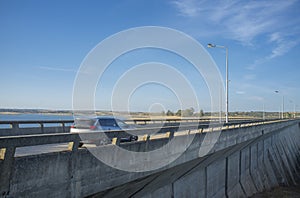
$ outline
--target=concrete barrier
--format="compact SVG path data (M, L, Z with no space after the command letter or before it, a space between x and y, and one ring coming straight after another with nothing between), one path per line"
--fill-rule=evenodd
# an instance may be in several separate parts
M294 183L299 164L300 135L299 120L265 122L225 127L213 149L205 156L199 158L199 149L206 134L216 132L196 133L192 143L189 147L177 160L162 168L154 171L136 173L126 172L110 167L99 161L85 149L77 149L81 138L76 134L62 134L9 137L0 137L0 147L7 149L0 163L1 176L0 183L1 196L6 197L82 197L88 196L101 197L112 197L116 196L129 197L203 197L247 197L256 192L282 184L289 185ZM14 157L15 147L62 142L73 142L71 151L60 152L21 157ZM140 152L157 149L168 142L170 138L176 138L179 146L185 141L187 135L179 135L174 134L151 140L151 135L146 135L144 141L119 145L125 149ZM111 152L113 157L116 151L112 145L100 147L95 147L103 152ZM170 151L170 155L176 154L177 150ZM214 132L221 126L215 126ZM123 160L111 158L112 161ZM118 136L121 132L113 132ZM141 162L133 161L133 165Z

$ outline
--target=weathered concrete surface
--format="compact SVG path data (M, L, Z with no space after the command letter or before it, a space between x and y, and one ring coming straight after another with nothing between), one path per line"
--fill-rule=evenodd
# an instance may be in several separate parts
M300 133L299 126L295 125L264 137L263 136L236 146L231 147L213 154L203 161L199 162L198 166L174 181L170 181L167 186L173 185L173 192L170 197L248 197L253 195L254 193L273 188L280 184L289 185L295 184L295 178L299 176L300 162L299 164L300 154ZM275 152L274 148L281 150L286 151L277 156L276 162L271 158L270 153ZM209 158L217 158L206 166L205 161L209 161ZM152 197L152 193L146 192L146 197ZM186 176L190 180L183 180ZM258 153L260 147L262 152ZM223 153L219 157L218 153ZM183 166L183 168L188 168L188 166ZM176 185L179 181L181 185ZM179 190L180 194L176 194Z
M252 196L251 198L268 198L272 197L277 198L299 198L300 196L300 184L299 184L295 186L282 186L276 187L268 191L263 191L265 192L258 193Z
M76 149L71 152L52 153L33 156L17 157L10 161L10 170L6 160L0 160L1 179L0 183L1 195L5 197L84 197L88 196L95 197L227 197L245 197L250 196L259 191L269 189L280 184L290 185L295 183L295 178L298 174L299 164L300 138L299 121L286 122L233 129L223 131L212 151L203 157L199 157L199 149L204 137L205 133L196 134L190 147L177 160L158 170L146 172L134 173L118 170L108 166L97 159L85 149ZM131 143L122 145L126 149L143 153L148 147L152 150L165 144L169 140L165 138L146 142ZM110 145L96 148L104 151L115 153L114 148ZM187 140L183 137L177 137L178 144ZM8 169L11 174L4 174ZM178 151L170 151L171 155ZM139 163L133 160L132 164ZM124 159L111 159L115 161Z

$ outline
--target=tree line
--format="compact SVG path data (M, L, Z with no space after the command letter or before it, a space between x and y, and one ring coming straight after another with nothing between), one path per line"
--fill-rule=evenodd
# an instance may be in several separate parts
M192 106L191 108L189 108L182 110L180 109L175 112L173 112L170 110L169 110L166 112L163 111L162 114L168 116L175 116L184 117L199 116L204 116L204 111L202 109L198 112L195 112L195 110Z

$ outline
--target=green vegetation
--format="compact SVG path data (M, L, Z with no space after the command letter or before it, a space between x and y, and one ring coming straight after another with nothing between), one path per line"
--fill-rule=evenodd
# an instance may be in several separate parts
M169 110L167 111L166 115L169 116L187 117L200 116L200 117L204 116L204 111L201 109L199 113L195 113L195 111L193 107L183 110L180 110L180 109L175 113Z

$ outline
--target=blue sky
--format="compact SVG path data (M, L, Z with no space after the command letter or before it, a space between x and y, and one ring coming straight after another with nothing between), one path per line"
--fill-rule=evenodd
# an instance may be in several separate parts
M43 1L33 0L20 1L8 0L0 0L0 91L0 108L27 108L72 109L72 94L75 77L81 63L90 50L106 38L120 31L141 26L161 26L176 29L191 36L204 46L210 43L227 46L229 50L230 86L230 111L250 111L262 110L264 105L267 111L278 111L280 106L283 95L285 99L285 109L292 112L295 105L300 109L300 7L300 1L294 0L284 1L280 0L252 1L236 0L232 1L222 0L211 1L203 0L175 0L165 1L161 0L95 1L47 0ZM190 81L197 93L199 100L199 106L206 111L210 110L209 94L202 78L194 74L192 67L188 67L186 63L178 57L174 57L167 52L142 50L131 56L121 58L107 72L104 83L99 86L96 93L96 109L111 110L109 98L104 94L110 92L115 81L121 74L131 67L144 61L154 61L168 63L184 74ZM146 85L132 95L131 111L155 111L155 105L160 104L166 109L177 110L179 106L174 93L164 87L156 85ZM225 75L225 51L218 48L210 49L206 48L218 66L223 78ZM280 90L276 95L275 90Z

